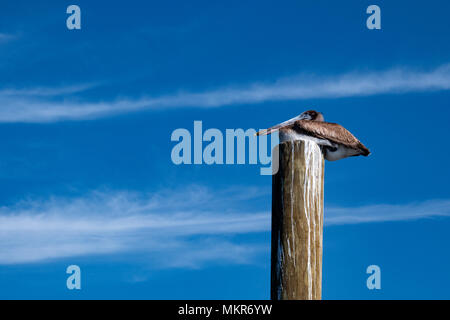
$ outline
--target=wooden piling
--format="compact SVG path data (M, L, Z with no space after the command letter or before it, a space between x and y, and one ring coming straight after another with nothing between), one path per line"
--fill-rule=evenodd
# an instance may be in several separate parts
M272 237L271 268L271 300L321 300L322 264L323 230L324 160L320 147L313 141L285 141L278 146L278 151L279 163L278 172L273 176L272 195Z

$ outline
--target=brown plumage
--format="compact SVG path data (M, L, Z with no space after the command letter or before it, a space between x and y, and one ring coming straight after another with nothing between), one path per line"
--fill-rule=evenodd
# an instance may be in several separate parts
M347 157L360 155L367 156L371 153L357 138L346 129L340 125L335 123L325 122L322 114L313 110L309 110L294 118L272 127L268 129L259 131L256 135L266 135L280 130L280 140L291 140L308 139L313 140L324 147L325 157L327 160L334 161Z
M357 138L346 129L340 125L335 123L325 122L317 122L309 120L298 120L293 123L293 129L297 132L302 133L306 135L313 136L320 139L325 139L336 143L341 144L353 149L361 151L361 155L368 156L370 153L369 149L362 144Z

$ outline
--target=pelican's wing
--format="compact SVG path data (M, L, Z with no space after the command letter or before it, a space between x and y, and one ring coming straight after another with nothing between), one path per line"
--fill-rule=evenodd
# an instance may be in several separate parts
M361 154L365 155L369 155L370 153L369 149L364 146L361 142L346 129L340 125L335 123L323 122L304 120L298 120L294 122L294 123L292 128L297 132L316 137L317 138L329 140L336 143L341 144L353 149L361 151Z

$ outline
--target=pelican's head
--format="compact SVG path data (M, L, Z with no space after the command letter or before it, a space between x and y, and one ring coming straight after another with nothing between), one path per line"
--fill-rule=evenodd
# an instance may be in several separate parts
M324 117L323 117L322 113L313 110L309 110L304 112L298 116L298 119L303 120L319 121L322 122L324 121Z

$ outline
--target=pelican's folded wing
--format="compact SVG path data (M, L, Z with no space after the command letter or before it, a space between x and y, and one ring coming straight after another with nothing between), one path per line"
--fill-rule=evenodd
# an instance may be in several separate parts
M294 123L293 128L297 132L316 137L322 139L326 139L336 143L341 144L353 149L361 151L361 155L362 154L366 156L370 154L369 149L364 146L361 142L346 129L340 125L335 123L323 122L304 120L299 120Z

